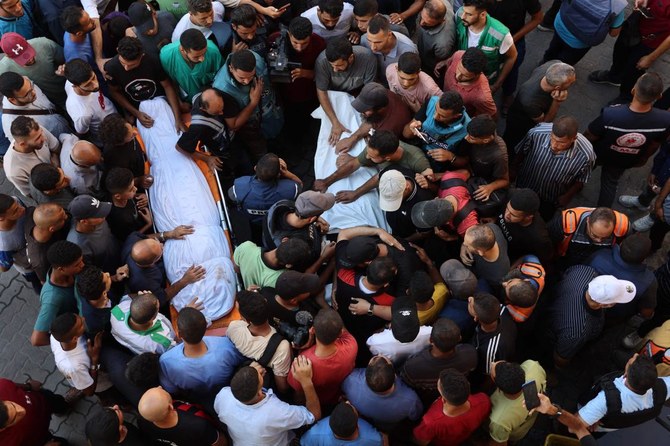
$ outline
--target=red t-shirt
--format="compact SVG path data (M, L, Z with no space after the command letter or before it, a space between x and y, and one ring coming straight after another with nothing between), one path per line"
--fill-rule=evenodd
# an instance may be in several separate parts
M43 446L51 437L49 431L49 427L51 416L51 412L48 404L41 392L25 391L17 386L11 381L4 379L0 379L0 401L10 401L23 407L26 411L24 418L16 424L4 430L0 431L0 445L5 446Z
M439 198L444 198L448 195L452 196L456 199L458 208L455 211L455 213L461 210L471 199L470 193L466 187L462 186L455 186L439 190L438 195ZM477 213L473 210L461 221L457 228L455 228L459 236L463 237L468 228L479 223ZM468 174L455 172L447 172L443 174L441 181L445 181L451 179L456 178L467 181ZM447 225L453 227L451 222Z
M345 330L343 333L335 342L337 346L337 351L329 357L317 357L315 353L316 345L300 353L312 361L313 376L312 380L321 405L332 405L337 404L338 400L342 393L340 389L343 381L353 371L358 348L357 343L353 336ZM295 390L301 389L301 386L293 376L291 370L288 376L288 383Z
M414 429L413 433L415 438L421 441L429 441L432 445L439 446L456 446L462 444L481 424L489 415L491 408L491 404L487 395L483 393L477 393L467 398L471 406L469 411L456 417L452 417L446 416L443 412L443 406L442 399L438 398L431 406L422 419L421 423Z
M454 53L451 58L447 61L447 67L444 80L444 91L456 91L461 95L467 112L470 117L474 117L480 115L486 115L493 116L497 113L497 108L491 92L489 82L483 72L476 81L470 84L459 84L456 80L456 71L465 51L461 50Z
M405 125L412 120L412 114L409 108L399 95L387 89L388 104L386 114L382 121L374 125L375 131L385 130L390 131L400 138L402 137L402 133Z
M641 17L639 23L639 29L642 39L642 44L650 48L657 49L670 33L670 0L653 0L648 3L648 8L653 16L652 20Z

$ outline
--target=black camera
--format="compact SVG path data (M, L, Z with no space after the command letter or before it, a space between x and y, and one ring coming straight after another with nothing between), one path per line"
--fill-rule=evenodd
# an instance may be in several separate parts
M309 330L313 323L313 316L307 311L298 311L295 317L295 319L298 325L297 327L287 322L282 321L277 326L277 331L296 347L301 347L307 343L309 339Z
M301 67L301 63L289 62L288 51L289 42L286 30L282 30L279 39L278 37L271 47L267 55L268 64L270 68L270 79L272 83L291 83L291 70Z

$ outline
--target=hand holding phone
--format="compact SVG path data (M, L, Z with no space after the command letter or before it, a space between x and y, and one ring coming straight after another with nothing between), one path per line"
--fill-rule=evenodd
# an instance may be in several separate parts
M529 411L540 406L540 401L538 397L538 392L536 383L534 380L526 383L522 386L522 390L525 402L526 408Z

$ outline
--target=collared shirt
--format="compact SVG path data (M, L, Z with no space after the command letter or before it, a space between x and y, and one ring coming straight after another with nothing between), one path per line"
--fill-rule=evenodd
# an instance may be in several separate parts
M555 202L559 196L565 193L570 186L577 182L585 183L589 180L596 158L592 145L582 134L578 134L576 142L571 148L557 154L552 152L550 143L552 123L541 123L529 131L525 138L515 147L516 154L523 154L525 158L518 174L516 184L518 188L529 188L535 191L543 201Z
M165 352L170 348L176 345L175 339L175 335L170 322L164 315L158 312L150 329L142 331L137 331L129 326L131 299L129 296L124 296L119 305L115 306L111 311L111 330L112 334L119 344L123 345L137 355L147 352L161 354Z

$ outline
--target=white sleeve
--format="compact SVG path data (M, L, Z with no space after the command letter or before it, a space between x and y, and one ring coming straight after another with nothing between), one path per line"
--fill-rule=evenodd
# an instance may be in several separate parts
M83 8L89 15L91 19L99 19L100 17L98 10L98 6L96 1L94 0L81 0L81 4Z
M43 133L48 147L50 152L54 153L58 153L60 152L61 144L59 140L50 132L46 129L47 128L42 127Z
M219 1L214 1L213 3L214 17L214 21L218 22L222 22L223 21L224 11L225 9L223 3Z
M82 363L77 365L77 366L74 370L70 371L66 377L76 389L80 390L84 390L92 385L94 381L90 374L88 370L90 365Z
M605 416L607 412L607 405L604 391L600 391L597 396L590 401L577 412L585 423L589 426L593 425Z
M499 50L500 54L506 54L509 49L511 48L514 43L512 35L508 32L503 39Z

